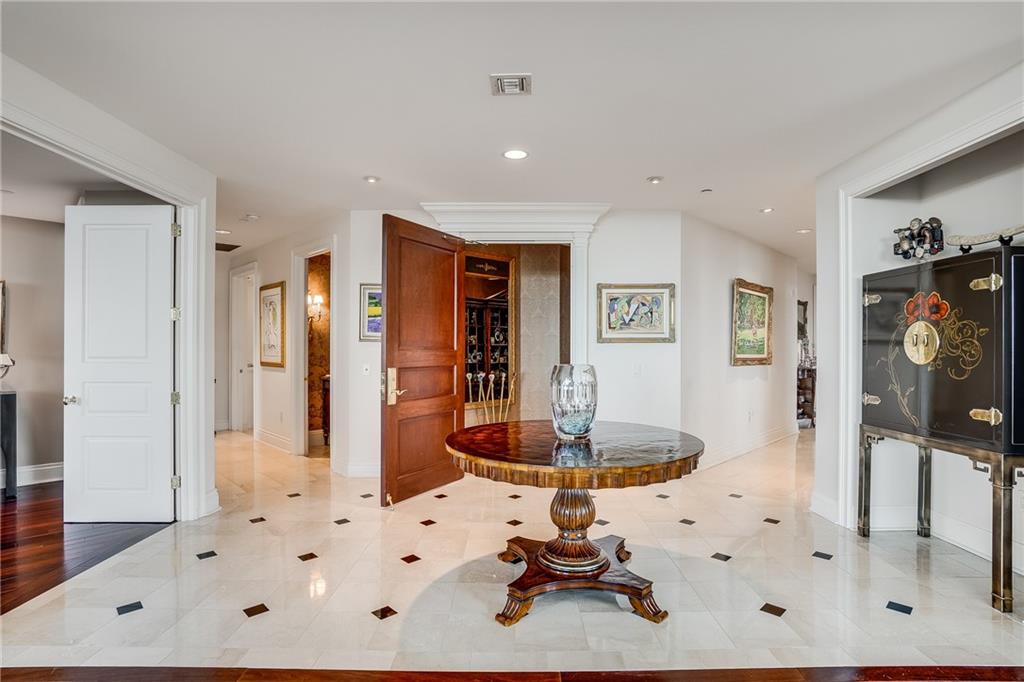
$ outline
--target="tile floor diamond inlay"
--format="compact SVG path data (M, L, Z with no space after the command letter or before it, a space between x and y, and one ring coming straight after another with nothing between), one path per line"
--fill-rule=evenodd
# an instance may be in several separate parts
M366 499L370 498L374 496L372 493L365 493L360 495L361 498Z
M117 615L124 615L136 611L143 609L142 602L136 601L131 603L125 604L116 608Z
M744 496L741 494L735 493L731 493L730 492L729 497L733 498L738 499L742 498Z
M421 670L602 670L710 668L960 664L968 660L990 665L1024 665L1024 633L1018 612L1004 615L989 608L989 562L936 538L920 539L913 530L879 533L867 540L810 512L814 475L814 431L799 434L654 488L601 489L598 502L600 516L625 537L632 570L653 581L657 602L670 616L658 626L632 615L625 599L609 595L566 592L539 596L525 619L510 629L499 626L493 616L505 604L506 586L526 568L497 560L509 536L553 537L548 511L554 491L513 486L467 476L443 487L444 501L426 493L385 510L377 506L378 479L344 477L331 472L328 458L297 458L232 431L215 436L217 479L221 510L198 520L178 522L1 616L3 666L95 665L133 661L154 665ZM136 602L146 607L121 617L115 607ZM742 505L727 496L740 484L746 490ZM216 549L217 559L195 560L199 554ZM297 561L303 551L319 556L312 562ZM761 608L786 609L781 618ZM419 521L429 518L439 523L426 529ZM301 490L302 503L285 496ZM597 523L591 536L608 534ZM891 594L906 601L886 605ZM512 532L510 518L524 522ZM830 562L811 553L834 554Z
M302 561L305 562L319 557L317 554L310 552L298 556L297 558Z
M825 560L831 560L834 556L831 554L819 551L812 552L812 557Z
M765 603L759 610L774 616L781 617L786 611L786 609L770 603Z
M410 564L420 560L421 558L414 554L411 554L401 557L402 561L408 564Z
M593 522L597 525L602 526L604 526L610 524L611 522L605 519L598 519Z
M264 522L267 520L263 517L261 516L255 518L249 519L249 522L254 524Z
M765 523L776 525L780 524L780 520L768 517L767 517L762 521Z
M216 551L206 551L196 554L197 558L201 560L211 558L217 556Z
M657 497L661 499L668 499L670 496L666 494L662 493L661 493L656 496Z
M298 497L302 495L300 494L302 493L295 492L287 494L287 497L292 498Z
M908 615L912 614L913 607L905 605L901 603L893 601L889 601L886 606L886 608L894 611Z
M434 497L437 499L444 499L448 497L446 494L442 493L434 495Z
M435 524L436 523L434 520L430 519L426 519L420 522L421 525L426 526L430 526Z
M506 522L508 526L509 525L514 527L522 524L522 521L520 521L516 519L513 519Z

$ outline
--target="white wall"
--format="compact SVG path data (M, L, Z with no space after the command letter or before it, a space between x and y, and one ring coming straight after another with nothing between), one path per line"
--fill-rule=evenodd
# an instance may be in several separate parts
M963 158L964 165L949 165L929 177L869 199L855 199L848 215L840 193L860 191L901 173L911 175L938 164L934 161L964 145L975 145L991 131L1021 124L1024 114L1024 64L1020 64L820 177L817 184L818 360L818 424L813 511L851 527L855 524L856 426L859 422L861 278L863 273L900 266L891 254L892 230L913 217L937 215L948 223L947 234L985 232L1021 222L1021 172L990 156L1002 153L984 149L977 158ZM983 475L971 472L965 459L959 465L936 454L936 474L933 501L933 533L987 557L989 553L989 491ZM913 528L912 508L916 476L913 446L882 443L874 460L872 522L880 526ZM851 220L852 252L848 252L839 232L841 218ZM1020 529L1021 490L1015 490L1016 524ZM947 507L954 497L963 497L963 505Z
M703 438L707 447L700 466L711 466L796 432L796 328L797 266L794 259L711 224L684 215L682 224L681 323L678 327L679 346L675 350L682 360L682 429ZM762 366L731 366L731 345L733 279L740 278L773 288L773 364Z
M230 375L229 366L230 362L229 353L230 336L229 331L230 312L229 305L230 275L230 255L226 252L217 252L215 262L215 291L214 304L215 326L214 349L215 413L215 431L226 430L230 427L229 407Z
M7 350L16 363L2 383L4 387L18 392L17 445L19 485L62 478L63 444L63 330L64 224L3 216L0 220L0 278L7 281L7 328L9 335Z

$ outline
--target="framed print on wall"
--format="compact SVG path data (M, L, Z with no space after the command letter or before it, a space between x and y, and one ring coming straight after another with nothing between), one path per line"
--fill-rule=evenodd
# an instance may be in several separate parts
M598 311L597 342L602 343L673 343L675 339L675 283L643 284L615 284L599 283L597 287Z
M360 313L360 341L377 341L381 340L383 321L383 309L382 288L380 284L361 283L360 288L360 301L359 305Z
M285 364L286 320L286 307L285 282L281 281L261 286L259 292L259 338L260 366L271 367L283 368Z
M733 366L750 365L772 365L772 322L773 288L756 284L737 278L734 282L734 289L731 346L731 358Z

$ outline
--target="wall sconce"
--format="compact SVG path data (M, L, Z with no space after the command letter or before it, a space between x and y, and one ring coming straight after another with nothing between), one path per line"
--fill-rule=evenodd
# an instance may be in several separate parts
M307 292L307 316L310 321L318 321L322 318L324 298L319 294L314 295Z

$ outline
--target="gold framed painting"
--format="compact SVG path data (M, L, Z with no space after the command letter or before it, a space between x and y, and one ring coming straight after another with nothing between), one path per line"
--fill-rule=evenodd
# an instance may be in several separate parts
M380 341L382 337L383 323L383 306L382 285L375 283L361 283L359 304L360 314L360 320L359 341Z
M598 310L597 342L602 343L673 343L675 339L675 283L643 284L616 284L598 283L597 288Z
M752 365L772 365L772 338L773 288L760 285L738 278L734 280L731 346L731 360L733 366Z
M260 366L269 367L281 368L285 367L286 325L286 285L285 281L281 281L261 286L259 292L259 342Z

